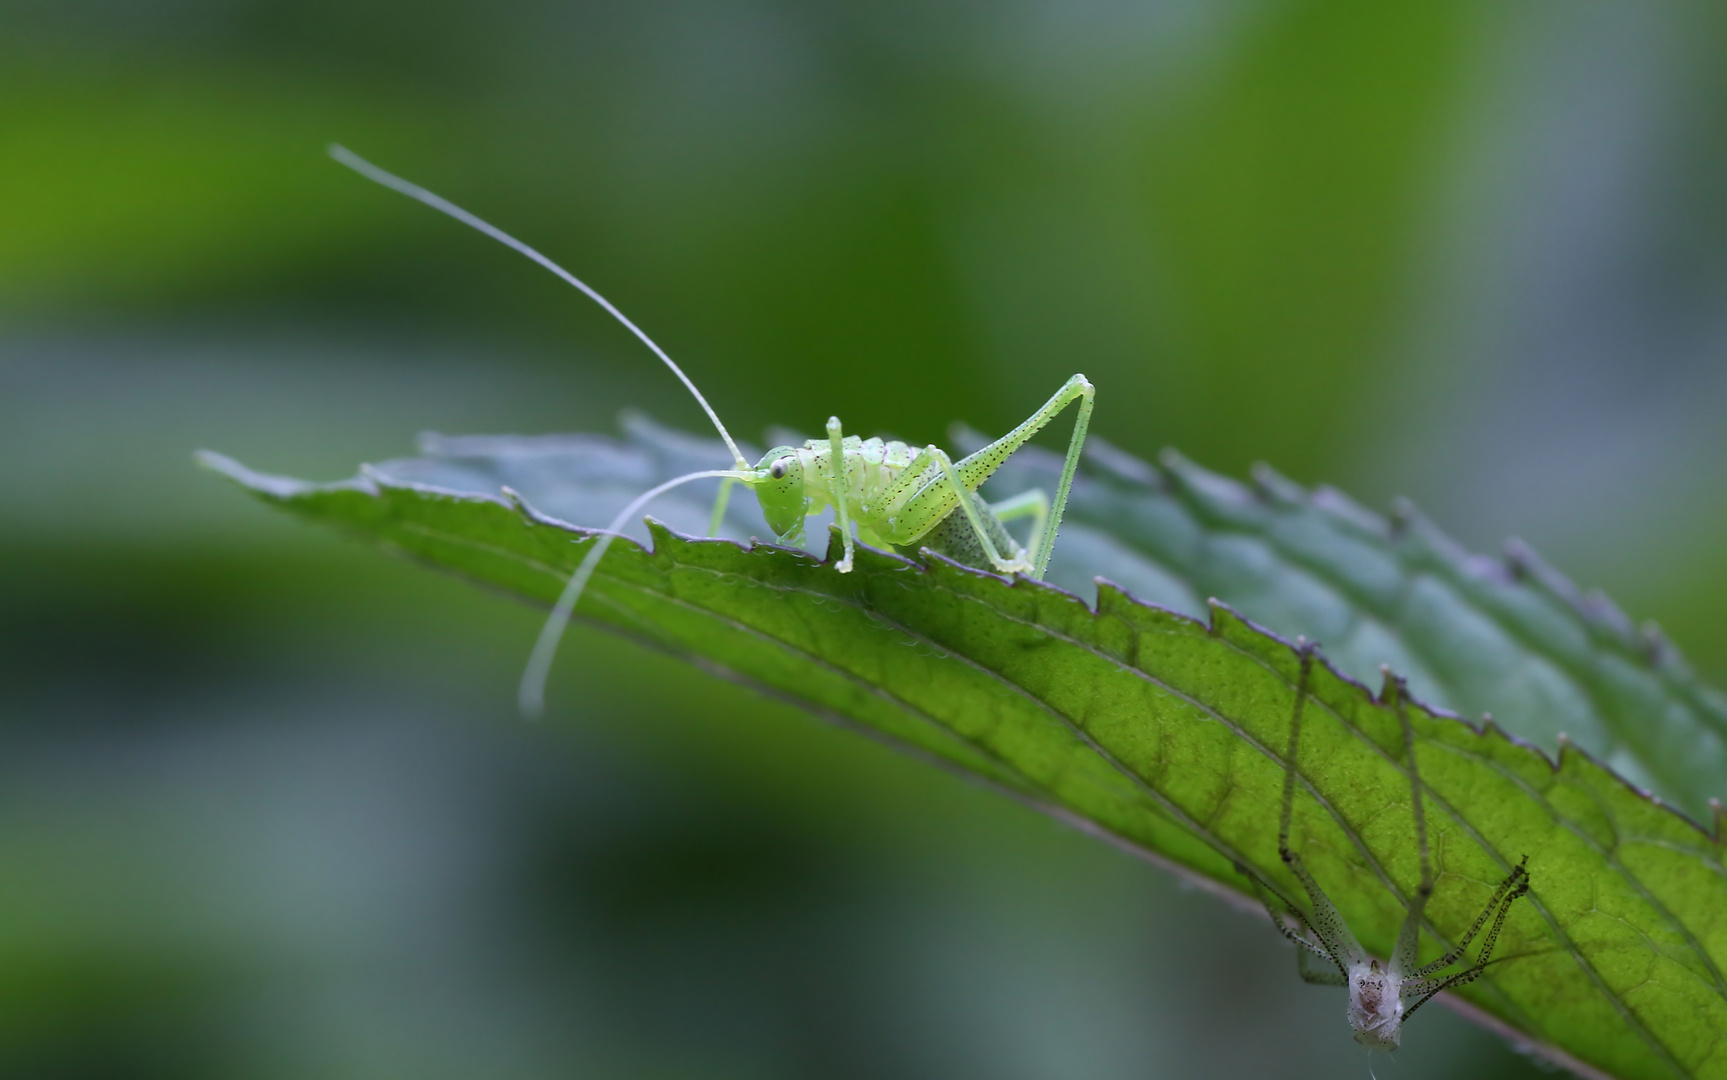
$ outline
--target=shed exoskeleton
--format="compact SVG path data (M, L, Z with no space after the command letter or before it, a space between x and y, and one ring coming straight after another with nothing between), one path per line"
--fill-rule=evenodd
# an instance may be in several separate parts
M1512 903L1529 891L1526 855L1500 882L1471 926L1445 954L1425 965L1418 965L1419 932L1433 888L1422 786L1416 763L1414 729L1407 713L1407 681L1386 674L1403 734L1406 767L1411 783L1411 811L1416 833L1420 877L1388 963L1368 955L1290 842L1301 725L1316 648L1311 642L1298 640L1300 667L1285 757L1278 848L1281 859L1309 895L1310 907L1305 910L1239 862L1235 868L1248 879L1277 928L1296 945L1298 973L1306 982L1348 987L1347 1019L1357 1042L1371 1049L1395 1050L1400 1042L1402 1025L1435 994L1473 981L1486 971ZM1478 961L1448 975L1443 970L1466 960L1467 949L1486 927Z

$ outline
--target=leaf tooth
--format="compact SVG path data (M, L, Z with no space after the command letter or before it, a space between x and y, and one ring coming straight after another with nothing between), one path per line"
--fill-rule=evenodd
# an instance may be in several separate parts
M1409 498L1399 497L1392 504L1393 539L1417 554L1424 553L1430 558L1450 567L1468 568L1473 554L1442 531Z
M1631 618L1599 588L1588 590L1583 601L1583 613L1597 625L1609 631L1628 647L1634 648L1637 643L1637 633Z
M854 565L878 567L894 572L903 572L909 569L915 569L921 572L924 568L917 561L892 551L879 548L857 541L854 548ZM830 548L827 557L830 561L834 557L837 526L830 524L830 528L835 529L835 534L830 534ZM813 563L820 562L814 556L804 552ZM843 542L840 542L839 551L843 554Z
M1165 486L1164 476L1156 467L1142 459L1117 447L1093 433L1088 433L1083 454L1083 461L1118 479L1148 488L1161 489Z
M1412 522L1420 513L1411 499L1400 496L1393 499L1387 515L1387 522L1390 538L1395 541L1403 539Z
M1195 505L1200 511L1220 520L1263 524L1266 515L1264 505L1251 488L1235 480L1202 468L1174 450L1167 448L1159 454L1159 460L1171 482L1173 491Z
M1129 616L1136 608L1156 606L1141 602L1120 586L1102 577L1094 577L1094 583L1097 589L1096 614L1100 617L1114 617Z
M1291 640L1255 622L1216 598L1208 600L1212 618L1209 633L1264 661L1277 665L1288 664L1291 673L1298 663L1297 650L1306 639L1301 637ZM1325 678L1342 685L1346 685L1365 697L1371 698L1371 690L1335 669L1326 658L1318 642L1311 642L1315 655L1313 691L1316 695Z
M1580 610L1583 602L1582 592L1571 579L1549 563L1525 540L1515 536L1507 539L1503 547L1506 564L1515 579L1529 584L1538 591L1543 591Z
M1268 502L1290 505L1298 505L1307 502L1308 493L1300 484L1282 474L1263 460L1251 465L1250 472L1256 494Z
M546 513L535 506L513 488L502 485L497 501L514 509L526 523L532 526L543 526L575 534L584 541L600 534L601 530L574 524Z
M1480 729L1445 710L1436 709L1412 698L1408 704L1412 710L1434 720L1454 720L1474 738L1501 743L1544 765L1553 774L1591 774L1625 790L1665 819L1672 818L1702 833L1704 829L1676 807L1653 797L1565 736L1561 739L1558 757L1550 757L1543 748L1499 726L1491 715L1484 712ZM1251 622L1215 597L1209 603L1213 618L1211 633L1269 659L1282 648L1293 648L1290 643ZM1317 697L1328 696L1344 685L1365 697L1372 697L1372 691L1337 671L1321 656L1314 670L1313 692ZM1727 836L1727 829L1722 829L1718 812L1716 836ZM1378 707L1386 700L1383 692Z
M1597 778L1602 777L1632 793L1642 802L1657 806L1674 816L1687 821L1695 828L1701 830L1701 826L1670 804L1663 802L1649 791L1624 776L1610 765L1570 739L1568 735L1561 733L1559 757L1555 764L1555 772L1573 774L1593 773Z
M1236 614L1221 600L1214 596L1207 598L1206 602L1209 614L1208 632L1214 636L1221 636L1226 622Z
M522 519L528 523L533 524L539 523L539 516L516 489L507 485L502 485L499 492L509 506L513 508Z
M844 556L845 552L844 537L837 522L829 522L828 542L823 561L828 564L837 564Z
M1310 499L1311 504L1330 519L1382 541L1392 535L1392 526L1386 517L1360 504L1335 487L1322 484L1313 489Z
M1547 758L1545 753L1539 748L1525 742L1503 728L1494 719L1490 713L1484 711L1478 733L1482 738L1498 738L1504 741L1527 746L1536 751L1555 770L1559 767L1557 761Z
M1640 641L1645 658L1652 668L1669 672L1684 678L1691 678L1692 672L1681 651L1664 632L1655 620L1644 621L1640 628Z
M1376 703L1382 705L1392 702L1401 694L1401 689L1398 684L1398 678L1388 664L1381 664L1379 669L1381 676L1381 686L1376 698Z
M1162 632L1173 626L1184 632L1211 633L1206 622L1189 614L1167 608L1141 600L1106 578L1093 578L1098 588L1097 603L1092 615L1093 623L1114 620L1125 625L1134 635L1152 628Z
M681 550L689 546L688 540L677 533L664 523L651 515L647 515L644 520L651 541L652 553L656 562L669 563Z
M1512 537L1504 545L1506 564L1516 579L1567 604L1594 627L1605 631L1631 651L1639 653L1652 668L1672 670L1676 673L1688 673L1681 654L1653 622L1645 622L1642 627L1636 627L1622 609L1599 589L1582 590L1572 580L1541 557L1532 546L1520 538Z

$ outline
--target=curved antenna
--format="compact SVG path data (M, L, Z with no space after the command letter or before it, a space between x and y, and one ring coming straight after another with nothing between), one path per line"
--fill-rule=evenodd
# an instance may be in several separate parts
M680 367L642 330L595 290L533 248L441 197L369 162L338 144L330 144L326 149L331 158L374 182L408 196L463 223L528 257L589 297L630 331L664 362L696 399L721 436L740 470L749 468L749 464L706 399Z
M623 524L654 498L675 487L694 480L708 478L750 479L755 473L732 470L706 470L680 476L659 485L637 497L620 512L601 534L566 584L544 625L531 655L519 688L518 703L522 715L536 719L543 713L545 684L560 641L577 603L602 556L617 537Z

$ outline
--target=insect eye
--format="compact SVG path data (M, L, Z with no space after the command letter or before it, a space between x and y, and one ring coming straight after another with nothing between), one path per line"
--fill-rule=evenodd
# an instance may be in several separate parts
M772 478L776 480L784 479L787 473L789 466L790 458L781 458L773 463L769 469L769 473Z

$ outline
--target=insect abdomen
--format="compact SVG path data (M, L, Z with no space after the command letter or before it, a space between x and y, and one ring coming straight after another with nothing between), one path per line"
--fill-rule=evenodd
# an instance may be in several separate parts
M957 508L911 544L895 546L901 554L914 555L919 549L927 548L965 565L987 570L992 568L988 556L964 513ZM1026 552L1009 533L979 493L969 492L969 496L978 512L978 517L998 553L1008 558L1023 558Z

